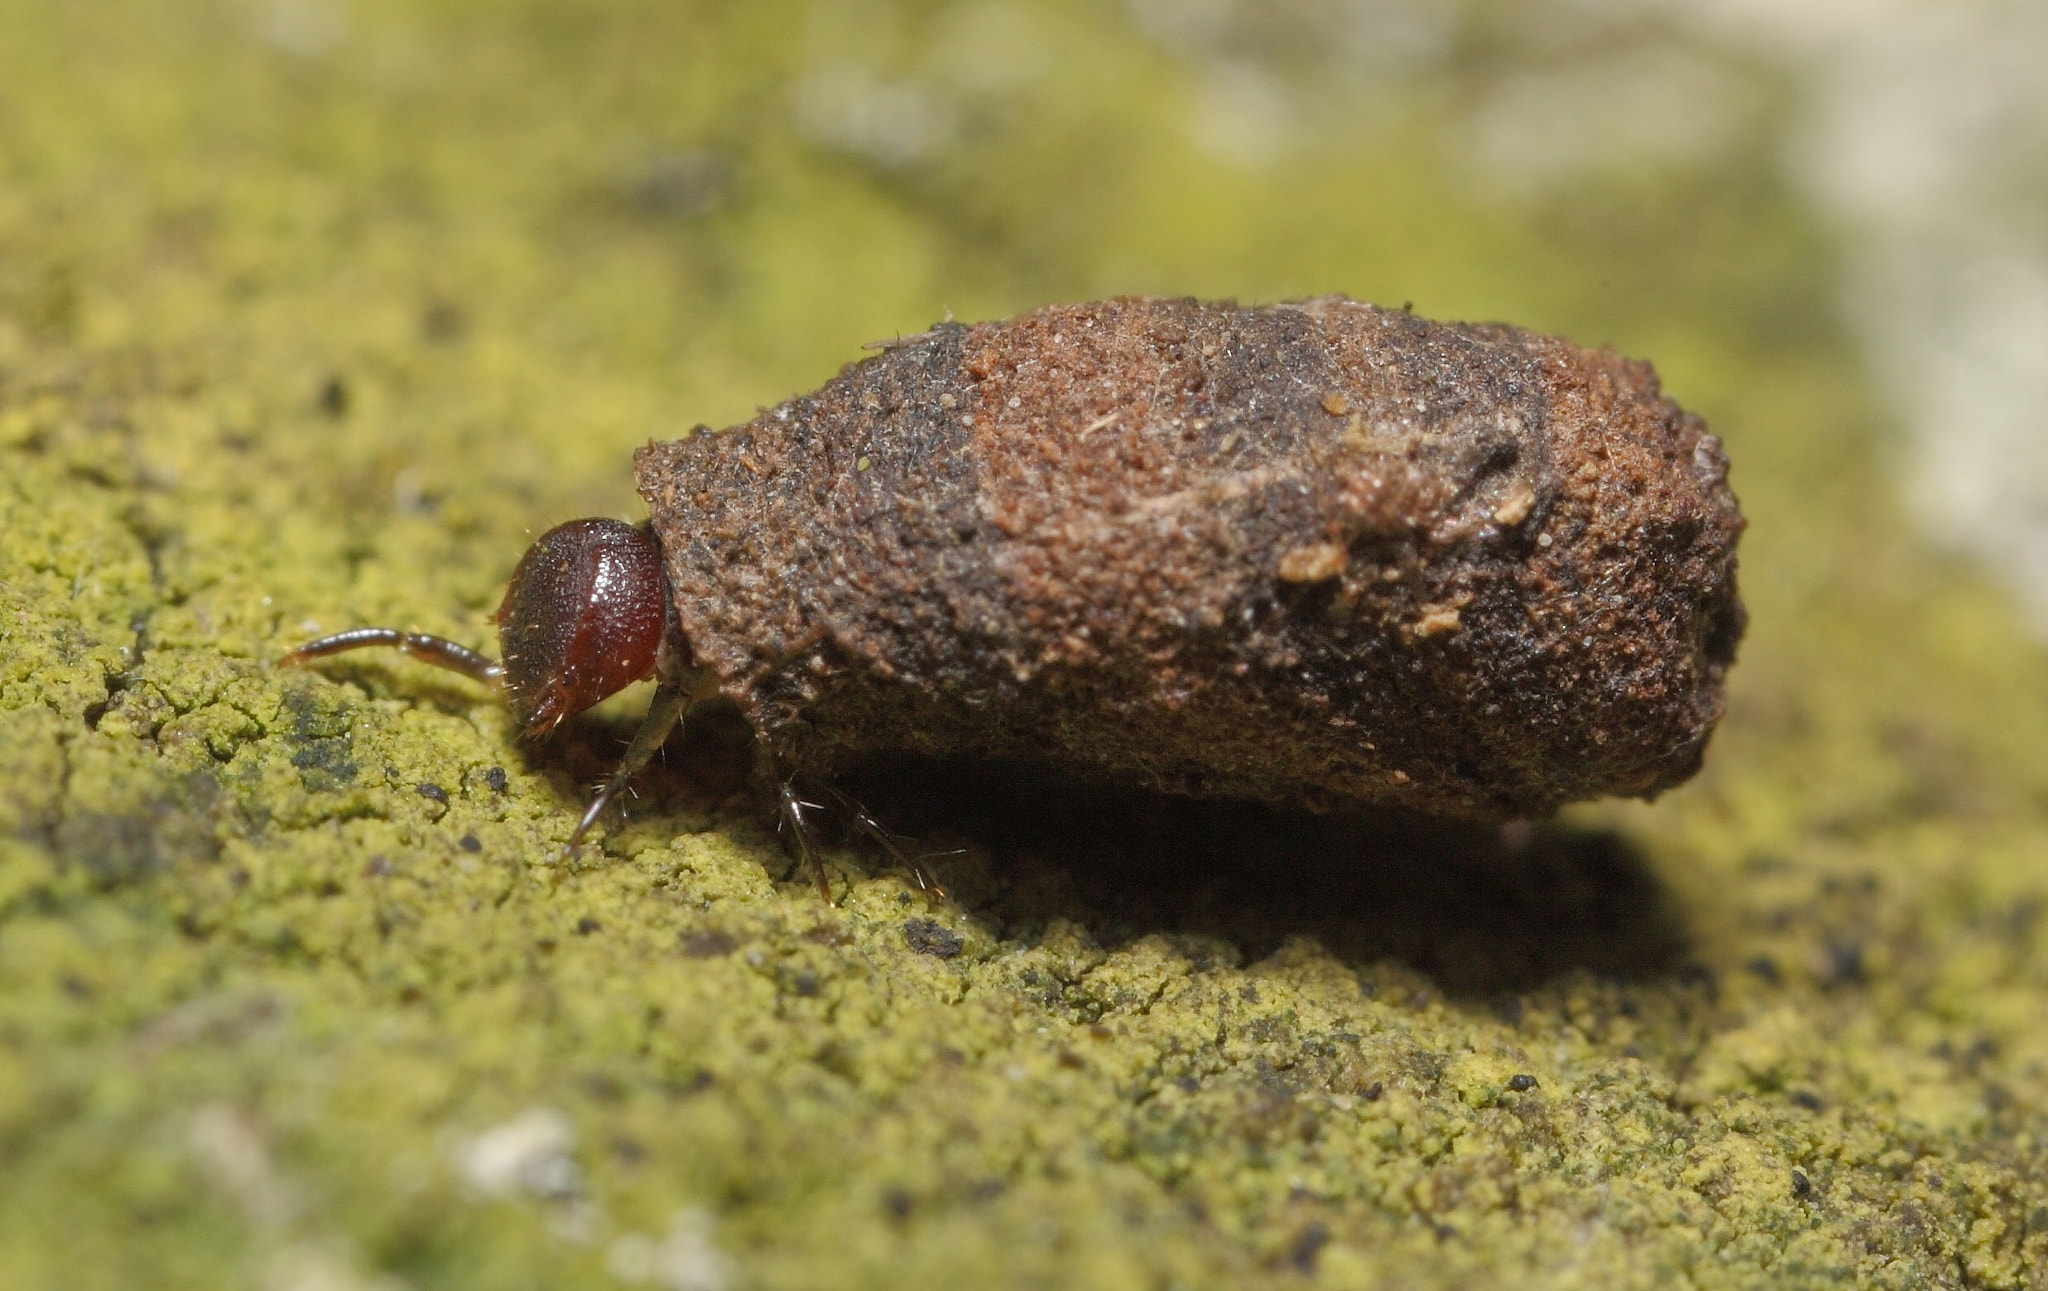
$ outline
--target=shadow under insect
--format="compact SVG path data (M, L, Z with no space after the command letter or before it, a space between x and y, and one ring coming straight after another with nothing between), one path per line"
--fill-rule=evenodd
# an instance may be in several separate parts
M1238 801L1193 799L1058 776L1041 768L989 762L888 759L873 761L832 785L800 784L804 794L829 801L817 819L835 871L850 863L875 875L896 867L895 859L851 830L833 790L843 790L898 836L905 855L922 861L958 904L1003 939L1030 940L1052 919L1072 920L1110 950L1151 933L1216 937L1256 960L1296 937L1312 937L1338 958L1358 965L1390 958L1422 972L1453 997L1481 998L1534 989L1577 971L1636 982L1671 975L1688 961L1688 939L1682 914L1637 847L1618 831L1556 823L1500 827L1386 809L1326 815ZM664 829L691 815L774 820L776 787L761 776L751 729L735 706L716 702L694 706L683 731L641 775L614 832L640 821ZM569 804L614 761L630 727L600 720L571 724L556 741L523 747L530 766L551 776ZM794 842L785 836L781 881L805 880Z
M1679 969L1688 945L1680 914L1639 851L1619 832L1557 824L1502 828L1390 811L1324 816L1241 802L1195 800L1096 784L1077 784L1011 765L894 762L866 767L844 785L892 828L916 836L922 849L965 848L931 863L956 900L1005 938L1028 938L1051 918L1071 918L1109 948L1152 933L1197 934L1228 940L1250 958L1264 957L1293 937L1313 937L1338 958L1355 963L1391 958L1413 966L1453 995L1476 997L1531 989L1578 970L1637 981Z

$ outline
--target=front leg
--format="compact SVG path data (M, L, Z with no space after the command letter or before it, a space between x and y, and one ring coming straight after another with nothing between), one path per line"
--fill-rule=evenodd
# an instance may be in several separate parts
M823 810L823 804L806 801L796 793L793 777L783 777L778 793L778 812L781 822L788 825L794 837L801 862L812 870L820 895L827 904L836 908L838 904L832 896L820 849L816 846L813 827L806 812Z
M692 697L691 674L679 672L662 676L646 714L616 769L599 787L565 845L564 859L572 858L587 834L617 794L621 792L661 747L670 733L679 723Z
M913 858L901 847L898 836L880 823L863 804L837 788L828 791L847 813L854 828L875 842L900 865L908 869L920 890L928 896L944 899L948 894L921 862L922 858Z
M801 865L809 868L826 903L838 906L831 894L814 814L828 811L826 804L810 801L799 795L793 774L779 776L778 803L779 827L786 827L793 837ZM827 785L824 792L855 830L880 846L891 859L909 871L918 888L929 897L944 899L947 893L922 863L922 858L909 855L902 846L902 839L883 825L862 803L838 788Z

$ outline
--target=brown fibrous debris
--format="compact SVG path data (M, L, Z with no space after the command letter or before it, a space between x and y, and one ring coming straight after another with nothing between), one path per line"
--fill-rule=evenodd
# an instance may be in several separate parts
M1383 803L1482 819L1545 815L1566 801L1607 794L1651 796L1691 776L1724 705L1723 681L1745 622L1734 579L1740 518L1719 440L1665 396L1650 365L1511 327L1438 323L1335 296L1262 308L1183 300L1125 299L1042 309L1004 322L938 325L731 430L646 446L635 459L692 666L736 703L784 766L828 777L879 755L1005 759L1177 793L1241 797L1324 809Z

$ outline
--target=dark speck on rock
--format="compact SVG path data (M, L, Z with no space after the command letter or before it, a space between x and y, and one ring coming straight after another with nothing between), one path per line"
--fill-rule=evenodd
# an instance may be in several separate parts
M716 154L699 150L657 157L648 162L628 186L629 198L639 208L651 215L690 218L701 216L716 208L728 194L732 177L728 164Z
M930 919L917 918L906 921L904 927L905 941L913 951L947 960L957 957L964 948L964 939L957 933Z
M339 419L347 414L351 402L349 387L343 378L337 374L327 378L320 388L318 402L322 412L331 418Z
M1790 1100L1795 1105L1808 1111L1817 1112L1822 1111L1825 1105L1820 1096L1812 1092L1802 1090L1792 1094Z
M1363 1096L1367 1102L1376 1102L1384 1095L1384 1082L1375 1080L1364 1091Z
M601 930L602 924L596 919L588 916L578 919L575 930L578 935L589 935Z
M1519 1093L1526 1092L1537 1087L1538 1081L1534 1076L1524 1073L1519 1073L1512 1076L1507 1083L1508 1090Z
M1839 942L1828 945L1822 955L1818 975L1826 986L1839 986L1860 983L1864 978L1865 972L1863 947L1857 942Z
M508 776L501 766L493 766L484 771L484 780L487 786L495 793L501 794L508 791Z
M357 764L349 757L350 742L346 736L307 738L299 742L290 759L301 775L302 784L309 793L334 792L353 782L358 772Z
M1782 983L1782 974L1776 962L1767 956L1758 956L1749 960L1746 966L1751 973L1768 985L1776 986Z
M683 955L690 958L713 958L723 956L734 950L738 943L732 935L717 929L697 929L686 934L681 938L680 948Z
M448 792L437 784L428 782L418 784L416 792L422 797L444 805L448 804L450 800Z
M453 303L443 300L434 300L427 303L421 311L419 325L421 337L430 342L445 344L460 340L468 329L468 321L461 309Z
M1803 1198L1809 1196L1813 1190L1810 1178L1802 1171L1796 1169L1792 1171L1791 1182L1792 1191L1795 1197Z
M1290 1261L1301 1273L1308 1274L1314 1272L1321 1252L1331 1239L1330 1230L1321 1222L1312 1222L1303 1229L1292 1244L1289 1254Z
M710 1072L699 1070L683 1078L664 1081L661 1086L667 1095L678 1098L691 1096L712 1088L716 1083L716 1077Z
M459 841L459 846L465 851L471 853L479 853L482 849L482 842L473 834L465 834Z

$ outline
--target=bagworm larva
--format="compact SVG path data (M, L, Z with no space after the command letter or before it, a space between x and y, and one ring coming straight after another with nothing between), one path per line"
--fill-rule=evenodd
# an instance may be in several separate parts
M1004 759L1181 794L1236 797L1324 810L1380 803L1471 818L1541 817L1570 800L1613 794L1649 797L1690 777L1724 705L1723 681L1745 622L1734 579L1741 519L1719 440L1662 394L1651 366L1504 325L1443 324L1333 296L1266 307L1140 297L1044 308L1004 322L937 325L730 430L644 446L634 464L650 522L576 521L545 534L523 560L499 612L509 703L534 734L652 671L661 681L641 733L576 830L578 838L693 701L721 694L737 704L782 772L828 779L879 754ZM380 642L480 677L501 675L489 660L441 640L367 628L303 646L290 661Z

